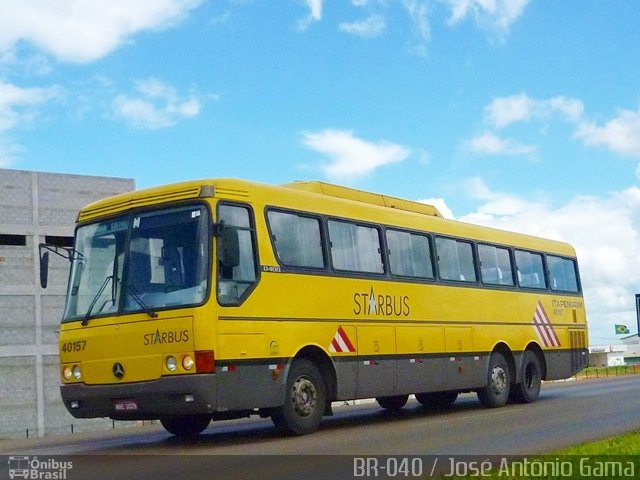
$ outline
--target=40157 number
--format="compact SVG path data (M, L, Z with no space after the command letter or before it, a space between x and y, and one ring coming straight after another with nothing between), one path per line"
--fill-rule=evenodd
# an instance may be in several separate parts
M66 353L80 352L85 350L87 341L85 340L77 340L79 341L66 342L61 345L61 352Z

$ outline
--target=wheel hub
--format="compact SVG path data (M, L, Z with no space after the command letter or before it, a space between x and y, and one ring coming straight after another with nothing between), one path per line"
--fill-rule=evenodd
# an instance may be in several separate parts
M493 390L496 394L500 394L505 390L507 386L506 377L506 373L502 366L498 365L493 368L491 376L491 386Z
M295 382L293 386L291 399L295 412L299 415L305 417L310 415L315 410L317 402L317 391L315 385L307 377L300 377Z

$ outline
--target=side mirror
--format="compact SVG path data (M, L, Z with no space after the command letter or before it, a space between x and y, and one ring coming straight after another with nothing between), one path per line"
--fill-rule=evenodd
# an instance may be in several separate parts
M236 228L223 228L219 237L219 241L218 246L219 250L218 255L220 261L223 267L228 268L232 268L238 266L240 263L240 251L238 231Z
M47 289L48 281L49 257L49 251L45 251L40 253L40 284L43 289Z
M39 244L40 266L40 284L42 288L47 288L48 281L49 259L49 251L70 261L83 258L82 254L76 251L71 247L62 246L53 244L41 243Z

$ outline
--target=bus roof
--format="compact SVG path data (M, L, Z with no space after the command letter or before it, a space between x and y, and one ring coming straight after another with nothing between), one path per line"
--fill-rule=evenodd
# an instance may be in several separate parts
M318 181L299 181L277 186L236 179L221 178L196 180L154 187L121 194L94 202L84 207L78 214L78 222L84 222L106 217L132 209L177 201L201 198L219 198L228 200L263 203L269 205L326 213L330 215L344 216L346 206L358 207L357 217L362 220L428 231L438 234L458 236L477 240L557 252L563 255L575 256L575 250L568 243L453 220L445 219L434 206L385 195L368 192ZM377 214L368 214L369 209L377 210Z
M233 179L204 179L206 180L184 182L143 189L106 198L92 203L84 207L79 214L78 221L84 221L100 216L108 215L133 208L176 200L180 200L208 196L234 196L248 198L253 190L260 189L270 189L287 188L340 199L438 217L443 217L435 206L399 198L336 185L318 181L298 181L278 186L274 186ZM213 187L211 193L205 187Z
M318 181L300 181L282 185L286 187L297 189L319 194L381 206L418 213L431 216L442 217L442 216L435 206L407 200L385 195L368 192Z

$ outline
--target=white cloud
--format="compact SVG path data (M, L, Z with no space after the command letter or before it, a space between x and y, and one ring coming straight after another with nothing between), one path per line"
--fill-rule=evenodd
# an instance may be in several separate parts
M576 196L564 205L555 207L542 200L533 201L506 193L494 192L479 178L469 179L462 188L480 202L475 211L463 216L458 220L549 238L567 241L576 248L592 337L615 338L613 324L620 323L630 325L635 324L634 294L640 292L640 188L634 187L602 197L588 196Z
M485 122L498 129L504 128L514 123L519 122L528 121L532 119L547 119L559 114L563 119L574 123L580 120L583 114L584 106L580 100L568 98L561 96L554 97L550 99L540 100L529 97L525 92L520 94L494 99L485 109Z
M448 24L452 26L467 18L471 18L476 25L501 38L507 34L512 24L522 15L529 0L400 0L392 2L385 0L350 0L350 4L355 8L366 8L369 13L367 17L354 22L339 22L338 30L359 36L372 38L383 34L389 22L397 16L389 13L398 4L405 11L412 28L412 37L408 42L408 50L412 53L422 56L426 55L427 45L431 40L431 17L438 5L444 5L450 13ZM323 0L297 0L308 9L308 14L298 20L297 26L299 30L304 31L313 23L323 20Z
M29 124L40 113L40 109L47 103L61 98L64 92L62 88L57 86L38 88L25 88L0 81L0 168L8 167L17 162L24 149L21 145L14 143L6 134L11 130Z
M454 215L451 209L446 205L446 201L442 198L429 198L425 199L420 199L416 202L422 203L433 206L435 206L443 217L449 219L454 219Z
M382 34L386 27L386 19L381 15L377 15L373 14L365 19L350 23L341 23L339 26L339 30L347 33L363 37L367 37L369 38L376 37Z
M551 122L559 119L572 124L578 124L584 116L584 105L580 100L562 96L558 96L547 99L535 99L524 93L497 98L484 108L484 123L496 130L502 130L516 123L533 121L542 122ZM491 130L477 135L468 142L469 149L473 152L488 155L534 155L538 150L537 146L524 144L516 140L504 138Z
M49 53L61 61L70 62L89 62L105 56L139 31L160 29L170 26L181 19L191 10L198 6L202 0L93 0L89 2L78 0L71 1L47 0L21 0L16 2L0 1L0 52L11 50L18 41L25 41Z
M431 35L431 28L428 13L429 15L429 8L426 2L419 0L403 0L403 4L409 15L412 21L415 33L418 39L422 42L429 42Z
M470 196L482 202L481 206L472 215L478 215L479 219L494 218L494 216L513 216L532 209L547 208L544 199L540 199L536 202L528 201L514 195L498 192L493 192L480 177L471 177L460 183L460 187ZM539 233L536 226L527 226L527 233L535 234Z
M179 119L195 117L200 113L201 101L193 95L183 97L179 95L173 87L155 78L150 78L136 83L137 96L117 95L112 104L113 111L116 115L123 118L136 127L150 129L159 129L175 125Z
M485 121L494 127L499 129L507 126L515 122L524 121L530 119L532 115L534 101L527 95L521 92L521 94L505 97L497 98L485 108Z
M10 167L19 161L20 155L24 152L24 148L20 145L16 144L4 139L0 135L0 168L6 168Z
M44 76L50 74L53 70L51 58L45 54L40 52L36 52L32 54L26 54L18 56L15 51L7 50L3 52L0 45L0 77L4 71L9 72L13 75L19 76L30 77Z
M478 26L490 29L498 33L506 33L514 22L522 15L530 0L444 0L449 6L451 10L451 15L449 21L450 24L455 24L469 17L473 19Z
M469 143L470 150L475 153L491 155L531 155L537 152L537 147L523 144L510 139L504 139L490 132L486 132L471 139Z
M574 123L579 121L582 117L584 112L584 105L580 100L567 98L563 96L558 96L543 102L543 110L547 109L552 112L562 113L567 121Z
M382 166L403 161L410 155L411 151L403 146L385 141L370 142L354 137L353 131L344 131L327 129L319 132L303 132L301 143L310 149L327 155L331 162L323 166L323 170L328 178L335 181L347 181L367 175Z
M309 10L308 15L298 21L298 28L301 30L306 30L312 23L320 21L322 18L323 0L301 0Z
M585 122L581 123L573 136L583 141L586 145L593 146L604 146L617 153L622 155L634 157L640 157L640 111L635 111L623 110L614 118L602 126L598 126L591 122Z
M38 106L42 105L62 95L62 89L57 86L42 88L24 88L0 81L0 133L4 132L17 126L23 122L29 121L35 114Z

